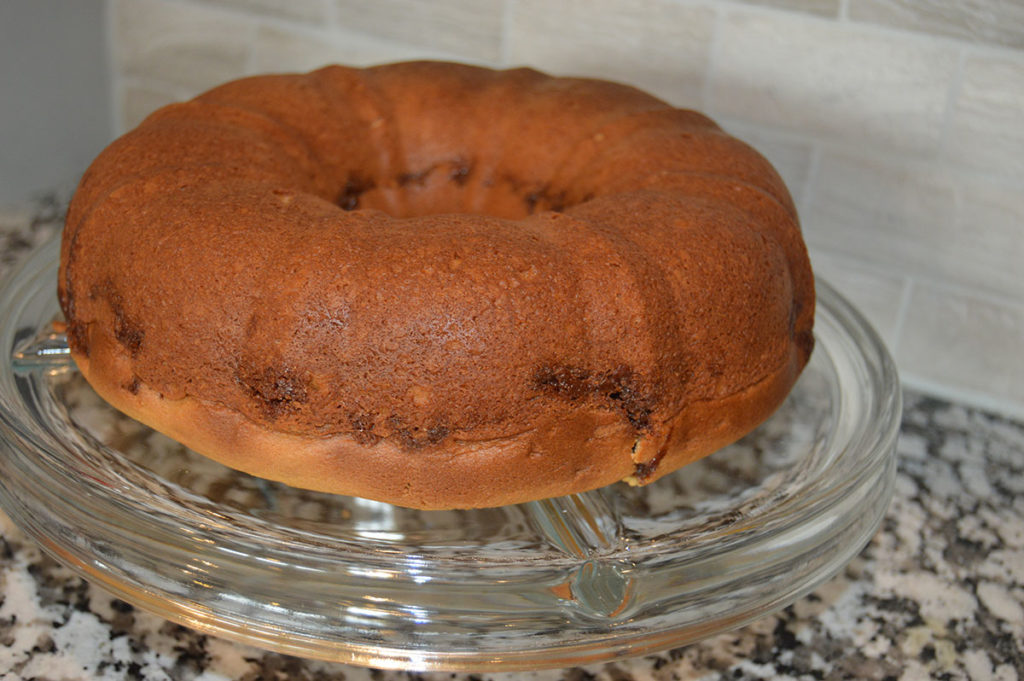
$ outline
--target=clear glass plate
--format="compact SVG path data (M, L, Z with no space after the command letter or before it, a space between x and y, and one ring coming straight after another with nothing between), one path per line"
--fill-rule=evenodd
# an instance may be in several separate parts
M669 649L732 628L794 601L831 576L859 551L877 529L891 495L901 400L896 373L884 346L859 314L825 283L818 281L817 349L796 388L774 416L746 439L645 488L617 485L585 494L493 509L455 512L417 511L354 498L308 492L238 473L205 459L108 407L87 385L68 358L63 336L53 331L58 243L50 243L33 254L0 292L0 501L14 522L62 562L129 602L196 629L281 652L386 668L480 671L562 667Z

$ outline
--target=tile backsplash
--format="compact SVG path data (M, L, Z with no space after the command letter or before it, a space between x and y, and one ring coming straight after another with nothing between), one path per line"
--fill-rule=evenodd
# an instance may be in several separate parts
M758 148L779 168L799 205L815 268L865 312L888 343L907 384L1013 414L1024 415L1024 92L1024 4L1010 0L767 0L760 1L666 0L434 0L108 0L117 128L127 130L158 106L190 96L227 79L259 72L308 70L327 63L369 64L417 58L449 59L494 66L531 66L554 73L617 79L647 89L677 105L702 109Z

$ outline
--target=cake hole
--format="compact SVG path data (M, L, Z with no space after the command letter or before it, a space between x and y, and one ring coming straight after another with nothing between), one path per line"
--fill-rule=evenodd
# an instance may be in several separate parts
M547 211L561 212L572 206L592 199L593 195L574 196L571 191L553 186L549 181L523 178L500 172L490 173L480 169L474 160L459 156L405 168L391 175L374 177L355 175L348 177L334 202L345 211L361 209L379 210L398 218L412 218L443 214L474 214L516 220Z

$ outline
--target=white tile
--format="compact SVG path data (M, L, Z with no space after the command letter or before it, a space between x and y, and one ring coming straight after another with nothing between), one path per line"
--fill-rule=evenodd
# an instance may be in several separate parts
M953 111L946 150L947 158L993 174L1024 180L1024 53L1018 53L1014 59L999 56L969 56L965 62L961 85Z
M1016 0L852 0L849 4L848 15L850 19L915 31L965 39L979 43L993 43L1019 48L1024 46L1024 4Z
M988 395L993 398L1024 404L1024 354L1021 349L1024 338L1024 307L997 300L924 285L914 285L897 353L897 361L902 369L928 382Z
M897 159L827 152L822 155L803 222L808 241L823 250L845 254L929 280L975 288L992 294L1024 297L1024 193L1019 187L989 184L934 164L903 162Z
M1024 301L1024 184L1016 186L1004 186L972 180L960 184L961 196L954 235L946 250L950 256L949 267L955 268L958 281Z
M135 128L147 116L158 108L180 100L175 92L159 88L134 83L125 85L122 89L120 99L120 120L123 128L117 132L122 133Z
M508 27L508 62L512 65L526 65L557 74L594 77L624 82L648 91L676 105L699 108L716 15L711 8L683 4L669 0L640 0L636 2L569 0L555 3L544 0L516 0Z
M809 242L822 250L831 251L912 273L945 276L935 258L942 257L950 235L955 233L956 194L954 180L948 173L925 164L900 163L891 159L826 151L821 156L813 182L813 190L803 217L804 230Z
M741 0L747 4L763 7L769 7L801 12L831 18L839 17L840 0Z
M329 15L328 7L330 0L202 0L209 5L218 5L231 8L255 15L262 15L322 25L327 19Z
M905 37L850 24L824 21L789 13L730 11L724 16L713 59L710 88L712 112L803 133L865 145L922 152L937 149L957 60L955 49L950 45Z
M811 260L815 275L825 280L865 316L891 350L896 346L903 297L908 283L907 278L894 271L815 249L811 249Z
M191 4L166 2L158 0L114 0L114 43L117 66L122 74L141 79L150 79L183 88L193 94L244 74L255 23L238 14Z
M451 55L391 41L386 41L366 35L337 30L329 32L320 31L316 32L279 27L262 26L258 29L249 70L255 73L308 71L327 64L340 64L354 66L366 66L383 63L424 58L453 59Z
M726 121L722 125L730 133L752 146L765 156L780 174L795 201L799 204L805 192L811 167L814 145L811 141L792 135L781 135L768 129Z
M474 60L497 63L501 55L502 20L504 12L504 0L379 0L372 2L350 0L336 0L336 12L340 27L350 32L358 32L432 50L439 50Z

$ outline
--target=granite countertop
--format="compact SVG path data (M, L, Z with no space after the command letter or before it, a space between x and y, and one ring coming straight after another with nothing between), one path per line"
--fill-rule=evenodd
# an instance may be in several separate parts
M895 498L879 532L844 572L781 612L695 645L661 654L583 668L493 675L505 678L628 681L632 679L864 679L868 680L961 679L1024 680L1024 425L995 415L910 392L906 394ZM81 580L44 553L0 512L0 681L24 679L318 679L480 679L469 675L389 672L296 659L207 636L149 615ZM0 277L28 251L59 233L64 206L55 197L46 197L0 209Z

